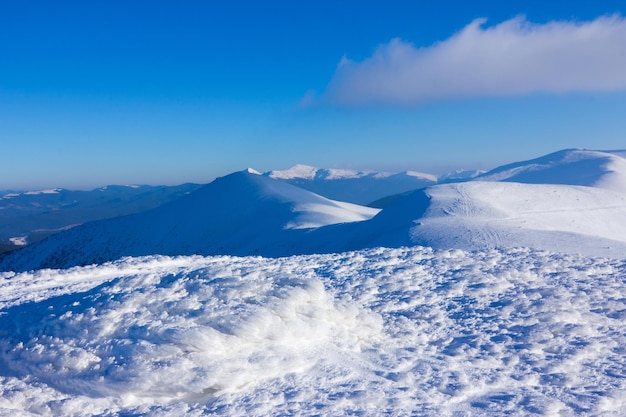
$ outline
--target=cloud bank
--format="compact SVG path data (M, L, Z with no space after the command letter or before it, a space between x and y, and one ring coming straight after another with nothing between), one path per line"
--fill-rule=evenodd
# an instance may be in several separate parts
M378 47L372 56L361 62L356 62L343 58L323 96L324 101L341 105L384 104L413 104L450 99L492 96L512 96L533 93L555 93L613 91L626 89L626 20L620 16L604 16L588 22L551 22L544 24L533 24L521 16L490 27L484 27L487 19L477 19L448 39L427 47L417 47L398 38Z

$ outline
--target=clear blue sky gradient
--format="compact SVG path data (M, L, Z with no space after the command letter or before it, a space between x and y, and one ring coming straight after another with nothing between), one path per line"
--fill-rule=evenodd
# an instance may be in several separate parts
M251 166L259 170L284 169L296 163L330 167L412 170L436 173L455 168L488 168L570 147L607 149L626 148L626 93L537 94L519 97L454 100L410 106L316 106L304 108L298 104L308 91L324 92L343 56L358 62L370 56L376 47L398 37L419 47L447 39L477 17L486 17L490 26L522 14L535 24L556 20L591 20L604 14L624 14L624 1L505 1L371 2L301 1L229 2L179 1L23 1L0 3L0 189L27 189L52 187L87 188L109 184L207 182L220 175Z

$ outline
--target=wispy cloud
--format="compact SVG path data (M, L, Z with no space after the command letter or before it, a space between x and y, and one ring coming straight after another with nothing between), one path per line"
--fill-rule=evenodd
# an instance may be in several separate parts
M377 48L373 55L361 62L342 59L322 98L327 102L344 105L356 105L377 103L398 104L413 104L439 100L473 97L496 96L510 96L541 92L550 93L609 91L626 89L626 19L619 16L604 16L588 22L551 22L544 24L533 24L521 16L490 27L485 27L486 19L477 19L448 39L427 47L418 47L397 38Z

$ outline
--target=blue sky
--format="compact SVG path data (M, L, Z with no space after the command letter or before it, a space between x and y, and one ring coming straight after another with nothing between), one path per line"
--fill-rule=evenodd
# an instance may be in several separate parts
M207 182L218 176L250 166L259 170L284 169L297 163L328 167L414 170L435 173L457 168L488 168L570 147L601 149L626 148L626 61L623 1L514 1L364 2L306 1L296 2L90 1L24 1L0 4L0 189L41 188L47 187L88 188L107 184Z

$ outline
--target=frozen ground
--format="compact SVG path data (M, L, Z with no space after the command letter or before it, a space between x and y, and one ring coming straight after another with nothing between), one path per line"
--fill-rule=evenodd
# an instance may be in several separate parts
M626 415L626 261L565 255L527 249L488 250L469 252L415 247L269 259L256 257L159 257L129 258L110 264L64 270L0 274L0 414L8 416L43 415L147 415L160 416L201 415L263 416L268 415L308 415L559 416L592 415L619 416Z

